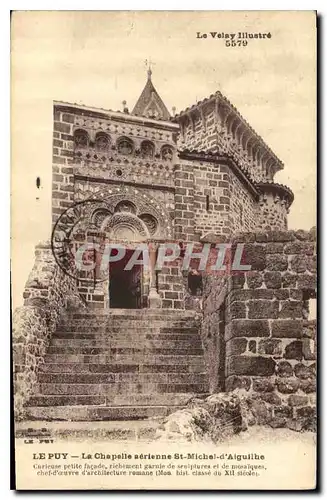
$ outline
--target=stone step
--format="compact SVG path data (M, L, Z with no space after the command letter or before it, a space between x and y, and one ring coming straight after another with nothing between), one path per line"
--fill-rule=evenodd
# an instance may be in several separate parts
M104 373L48 373L40 372L38 379L39 384L49 383L52 384L99 384L106 384L115 385L120 382L122 383L121 389L124 389L124 384L128 384L127 380L123 383L117 374L112 372ZM190 374L186 374L186 377L177 377L176 374L169 374L171 375L169 379L167 377L167 383L158 384L155 389L159 392L172 392L171 389L164 390L167 386L174 385L174 387L178 385L186 386L191 385L196 385L196 383L189 380ZM201 384L205 383L205 378L201 378L197 383ZM139 386L142 387L142 380L139 380ZM177 387L175 393L176 392L183 392ZM202 392L202 389L198 389L198 392ZM182 380L181 384L177 383Z
M37 438L46 440L48 439L67 440L70 444L72 440L83 441L89 440L96 441L142 441L147 441L155 438L157 428L161 425L162 418L152 418L154 419L138 420L95 422L94 420L91 427L88 422L83 422L43 421L27 420L15 423L15 437L19 439L32 439Z
M101 395L47 395L31 396L28 406L75 406L87 405L88 406L104 406L108 407L112 406L145 405L155 406L170 405L186 405L189 400L195 395L196 391L190 391L179 394L158 394L154 395L150 394L121 394L109 395L105 394ZM202 393L206 393L208 392L203 390Z
M41 395L39 396L33 396L29 399L28 406L66 406L64 405L78 406L82 405L97 406L106 405L108 402L110 405L110 401L107 401L107 395Z
M30 406L41 406L76 405L84 404L91 405L93 404L100 405L104 404L108 406L128 405L135 404L140 405L147 404L151 406L156 405L184 405L195 395L195 391L187 391L180 393L159 393L155 394L147 392L139 392L127 391L123 393L120 391L105 390L106 386L102 386L103 389L97 393L75 394L71 393L65 394L38 394L32 397L29 403ZM208 390L200 392L207 395ZM95 389L94 385L90 387ZM93 395L94 399L90 399Z
M90 371L98 371L103 370L116 372L119 371L146 371L143 369L147 366L147 370L160 371L156 367L169 370L174 372L174 367L179 367L181 372L186 372L195 367L204 367L204 359L202 355L193 355L185 357L179 356L173 356L149 354L126 355L118 354L115 357L103 354L97 355L69 354L47 354L45 357L45 362L40 368L41 372L47 364L60 364L62 370L63 365L69 365L67 364L90 366ZM79 370L83 368L74 367L73 369Z
M202 344L199 338L191 339L177 340L147 339L143 340L136 337L132 340L116 339L109 338L85 339L78 339L52 338L50 346L53 347L70 347L78 350L86 347L91 348L95 347L112 350L117 348L124 349L134 348L138 350L162 348L167 349L188 349L193 348L198 349L202 349Z
M39 367L38 382L34 396L30 398L26 417L35 420L69 420L76 421L135 420L164 417L173 411L185 407L190 398L196 396L200 397L208 394L208 380L205 370L203 351L199 328L200 316L192 311L153 310L114 310L82 310L68 313L61 320L56 332L52 338L44 363Z
M94 312L94 310L85 308L72 312L66 314L67 317L78 318L82 318L91 316L104 317L121 317L125 316L132 317L154 317L158 316L160 317L165 316L170 317L195 318L200 315L192 310L175 310L170 308L154 309L145 308L143 309L121 309L117 308L111 309L100 309Z
M59 379L51 378L46 379L52 381L44 383L41 378L36 392L39 394L70 394L79 395L77 394L91 395L104 393L107 394L123 390L129 393L142 393L147 391L153 393L159 389L158 384L200 384L204 385L207 381L207 375L202 373L192 374L170 373L142 374L123 374L113 374L116 383L105 384L95 383L80 382L79 378L73 383L66 382L64 377L60 378L61 382L53 382ZM54 375L65 375L63 374L51 374Z
M95 347L86 347L56 346L49 345L48 354L73 354L96 355L102 355L113 356L117 354L137 354L146 352L147 354L168 355L182 356L184 357L190 355L203 355L203 348L194 348L190 347L184 348L173 348L139 347L141 348L127 347L120 348L118 347L110 348L109 346Z
M136 340L140 341L147 340L177 340L184 341L188 339L195 340L200 339L200 336L197 331L191 331L186 328L184 331L173 332L169 333L157 331L149 333L149 328L145 329L129 331L124 330L120 331L94 332L95 331L83 332L58 331L53 334L52 339L75 339L96 340L100 339L107 340L105 339L120 340Z
M182 365L178 364L157 364L149 365L109 364L66 363L45 363L39 366L39 373L108 373L143 374L147 374L151 375L168 373L168 372L172 373L189 374L204 373L205 369L203 361L201 364L195 364L190 366L187 364Z
M192 326L192 327L183 325L183 326L158 327L150 326L146 326L131 328L127 328L123 325L111 326L113 325L107 325L106 328L98 326L90 327L86 327L82 325L78 327L74 326L74 324L69 324L62 329L57 328L55 335L60 334L70 333L89 334L103 334L107 333L111 334L116 333L121 334L132 333L134 332L138 334L154 335L163 334L170 335L174 334L187 335L193 334L194 335L199 335L199 328Z
M141 394L128 395L120 394L114 397L112 404L116 406L139 405L160 406L164 405L171 406L186 406L189 401L196 396L196 393L192 391L188 392L186 391L182 393L169 393L153 394L139 393ZM206 391L202 391L201 395L208 395L208 388L206 388Z
M93 319L73 320L60 321L58 324L58 330L64 330L71 329L77 331L102 330L106 330L116 328L120 330L134 329L142 329L147 328L160 329L162 328L168 330L178 328L197 328L200 326L192 321L172 321L164 319L160 320L145 319L143 320L136 320L131 319L125 320L122 319L114 321L102 321L97 318Z
M164 417L175 411L184 407L182 406L151 406L147 405L141 406L113 406L109 407L103 406L70 406L31 406L26 408L26 418L32 420L43 420L82 421L124 420L138 420L156 417Z

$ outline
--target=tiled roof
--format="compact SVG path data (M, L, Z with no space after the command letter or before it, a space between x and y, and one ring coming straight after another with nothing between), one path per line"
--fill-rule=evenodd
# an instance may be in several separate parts
M294 199L294 194L293 192L288 186L281 184L273 182L261 182L256 185L257 189L261 192L263 192L270 188L276 190L276 191L280 191L289 198L290 203L292 203Z
M158 113L152 118L159 119L170 120L170 114L168 110L155 88L152 82L151 77L151 73L149 70L148 74L148 78L145 86L131 114L142 116L151 117L147 113L147 109L152 109L153 106Z

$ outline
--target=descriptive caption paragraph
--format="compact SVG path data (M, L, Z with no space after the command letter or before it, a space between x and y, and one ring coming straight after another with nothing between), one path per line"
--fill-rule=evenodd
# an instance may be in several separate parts
M139 476L248 476L259 476L267 469L265 463L265 456L261 454L251 453L246 454L228 453L217 454L193 453L155 454L150 453L136 454L123 453L119 454L94 453L90 454L84 453L77 457L71 456L67 453L33 453L33 471L39 476ZM62 463L53 463L58 459ZM48 463L41 463L44 459ZM70 462L71 458L76 460Z

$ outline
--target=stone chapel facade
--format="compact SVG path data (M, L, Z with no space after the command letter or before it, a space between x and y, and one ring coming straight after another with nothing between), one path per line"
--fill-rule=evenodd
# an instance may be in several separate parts
M287 229L287 214L293 199L292 190L274 182L274 174L283 168L283 164L228 100L219 92L172 117L156 90L149 70L146 84L132 112L125 107L123 113L58 102L54 104L52 215L54 225L63 212L74 203L90 200L97 201L88 206L84 215L87 224L109 241L152 242L154 250L156 243L174 241L184 245L190 241L202 243L211 242L214 238L248 231ZM142 269L122 273L123 262L112 267L107 280L95 286L93 276L82 271L80 293L89 306L98 308L117 307L141 308L150 306L183 309L188 286L183 284L185 280L178 268L157 273L151 270L148 274Z

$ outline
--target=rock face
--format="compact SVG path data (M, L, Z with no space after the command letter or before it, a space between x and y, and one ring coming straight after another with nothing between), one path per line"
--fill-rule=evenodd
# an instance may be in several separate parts
M155 438L162 440L175 440L179 442L183 441L187 442L204 441L211 441L210 436L210 429L214 424L213 419L207 410L200 407L196 408L186 408L173 413L167 417L162 425L157 429Z
M193 399L188 403L187 408L171 414L165 420L161 426L157 429L156 438L162 440L171 440L191 442L200 441L218 442L225 440L228 436L238 433L247 429L248 425L252 425L256 422L245 399L235 394L219 393L208 397L204 399Z
M300 416L293 418L292 409L288 406L282 406L280 401L255 395L250 396L246 390L238 390L237 393L220 393L212 395L204 399L194 399L190 401L185 409L170 414L157 429L155 439L165 441L192 442L206 442L217 443L226 441L230 436L247 430L249 426L258 425L268 425L273 428L286 427L297 432L304 431L316 431L315 411L305 412ZM289 406L307 406L307 399L299 396L291 396L289 400Z

